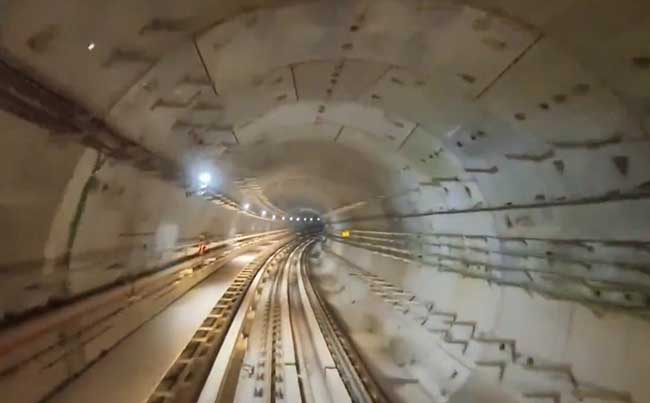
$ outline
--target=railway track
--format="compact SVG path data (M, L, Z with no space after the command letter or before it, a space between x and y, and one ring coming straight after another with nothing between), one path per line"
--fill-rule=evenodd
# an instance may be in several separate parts
M148 403L224 403L228 402L301 403L383 403L388 401L377 384L373 380L356 350L309 280L309 253L316 239L309 236L291 241L275 251L262 254L242 270L229 289L217 303L189 343L150 396Z

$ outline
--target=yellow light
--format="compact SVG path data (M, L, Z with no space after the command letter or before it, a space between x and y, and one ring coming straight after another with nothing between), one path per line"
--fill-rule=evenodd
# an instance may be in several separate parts
M350 237L350 232L349 230L345 230L341 232L341 237L346 238Z

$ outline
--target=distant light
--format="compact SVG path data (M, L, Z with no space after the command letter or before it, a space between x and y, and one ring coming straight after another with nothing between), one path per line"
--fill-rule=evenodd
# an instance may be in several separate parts
M309 220L310 222L313 221L313 218L310 218Z
M317 221L321 221L321 218L319 217L318 216Z
M264 209L261 213L262 216L266 216L267 213Z
M293 221L293 217L290 217L289 220L292 221Z
M296 220L299 221L301 220L300 217L297 217Z
M249 203L245 203L243 206L244 211L245 210L248 210L250 208L250 204Z
M88 44L87 48L90 52L91 51L95 48L95 44L96 43L92 42Z
M283 215L282 220L285 221L286 219L285 215L284 217Z
M273 215L272 218L272 220L276 220L276 215Z
M207 172L203 172L199 174L198 179L202 186L206 186L211 182L212 178L211 174Z

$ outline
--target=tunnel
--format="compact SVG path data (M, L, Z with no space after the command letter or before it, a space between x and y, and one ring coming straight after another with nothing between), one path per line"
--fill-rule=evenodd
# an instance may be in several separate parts
M650 2L641 0L322 0L2 0L0 4L0 221L4 234L0 243L0 401L7 403L579 403L648 403L650 394Z

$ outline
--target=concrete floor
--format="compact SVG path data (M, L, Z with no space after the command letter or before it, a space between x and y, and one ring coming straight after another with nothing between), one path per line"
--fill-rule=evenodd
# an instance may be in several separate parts
M139 403L146 400L172 362L191 338L197 328L240 270L255 257L255 253L251 252L234 259L176 301L161 313L145 324L113 349L102 359L46 401L52 403L86 402L101 403Z

